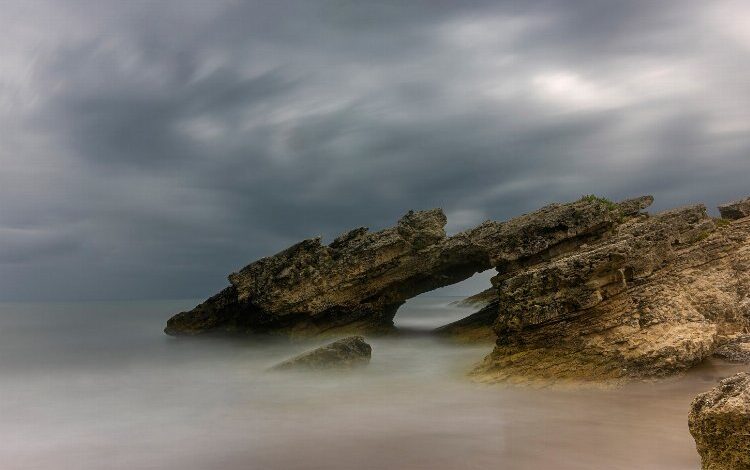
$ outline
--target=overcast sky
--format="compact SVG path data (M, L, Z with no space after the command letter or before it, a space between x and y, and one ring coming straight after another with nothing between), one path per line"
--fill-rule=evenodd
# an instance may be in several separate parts
M0 0L0 299L119 299L205 297L226 284L226 274L303 238L321 235L327 240L348 228L363 225L376 229L390 225L408 209L445 208L451 233L489 219L505 219L549 203L596 193L615 199L647 193L655 195L657 210L692 202L718 203L750 193L750 2L738 1L637 0L463 1L236 1Z

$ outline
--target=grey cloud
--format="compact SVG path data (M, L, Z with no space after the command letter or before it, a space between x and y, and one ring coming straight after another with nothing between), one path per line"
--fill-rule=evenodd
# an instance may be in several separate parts
M0 231L35 230L38 235L6 245L0 259L17 261L0 267L0 298L49 297L83 298L202 297L224 284L224 274L255 258L272 253L301 238L321 235L328 239L353 226L386 227L407 210L444 206L454 232L487 218L507 218L551 202L595 192L616 199L644 193L655 194L658 209L700 200L713 205L747 192L750 108L734 105L749 101L750 89L734 76L746 76L747 45L730 38L705 4L670 1L601 2L592 0L517 2L361 2L317 1L233 2L98 2L75 0L64 13L56 2L43 2L45 21L28 20L40 33L18 41L40 41L27 83L15 90L23 107L0 108L0 122L13 131L14 151L0 156L8 171L0 180L14 182L1 188ZM77 34L41 30L51 17ZM727 8L742 8L741 4L726 0Z
M45 230L21 229L0 229L0 244L4 249L0 254L0 264L13 265L24 263L28 264L41 259L55 259L59 256L70 253L79 248L80 244L71 233L54 233Z

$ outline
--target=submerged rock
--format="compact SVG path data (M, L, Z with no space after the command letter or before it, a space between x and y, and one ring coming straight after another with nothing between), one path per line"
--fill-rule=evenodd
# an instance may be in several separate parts
M615 382L628 379L661 377L685 370L711 354L721 338L742 332L750 323L750 219L739 220L719 228L707 214L704 206L696 205L649 216L638 216L618 226L612 235L574 251L517 271L498 275L493 281L498 290L498 315L493 327L499 338L495 350L472 372L477 380L488 382L503 381L541 383L572 381Z
M382 332L392 329L395 312L406 300L422 293L467 279L477 272L493 267L502 272L509 272L575 249L582 244L598 239L628 218L651 204L654 199L648 196L616 204L590 196L569 204L552 204L532 213L503 222L488 221L474 228L450 237L445 234L446 217L440 209L408 213L393 227L371 233L364 227L343 234L328 245L323 245L320 238L305 240L273 256L261 259L229 276L230 286L190 311L177 314L168 321L165 332L171 335L191 335L214 331L249 333L279 333L293 335L329 335L346 331L365 332Z
M735 220L750 216L750 198L746 198L741 200L736 201L720 205L718 208L722 218L726 219Z
M338 340L334 342L307 352L278 364L271 369L274 370L301 369L311 370L334 369L347 369L368 364L370 360L372 348L364 339L362 336L353 336Z
M702 469L707 470L743 470L750 469L750 373L741 373L732 377L722 380L717 387L696 397L692 402L689 417L689 429L695 440L697 449L702 459Z

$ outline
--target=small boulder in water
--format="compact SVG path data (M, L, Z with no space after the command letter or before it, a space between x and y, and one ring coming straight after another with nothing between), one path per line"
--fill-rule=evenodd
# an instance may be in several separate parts
M750 373L740 373L721 381L717 387L696 397L692 402L689 417L689 429L695 440L697 449L702 459L702 468L713 470L740 470L750 468Z
M369 364L372 349L362 336L352 336L341 339L329 344L307 352L275 365L271 370L284 370L295 369L306 370L341 369L348 369Z

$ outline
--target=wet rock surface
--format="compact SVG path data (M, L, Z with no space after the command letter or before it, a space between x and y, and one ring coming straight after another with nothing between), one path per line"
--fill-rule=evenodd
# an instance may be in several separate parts
M270 370L316 370L349 369L366 365L370 362L372 349L362 336L353 336L338 340L329 344L307 352L273 366Z
M398 308L408 299L425 292L461 281L493 266L501 272L510 272L575 249L582 244L598 239L652 203L653 198L647 196L617 204L591 196L568 204L553 204L505 222L488 221L474 228L450 237L445 234L446 217L440 209L408 213L394 226L374 233L362 228L351 230L325 246L318 237L303 241L275 255L257 261L229 276L230 286L190 311L177 314L168 321L165 332L171 335L192 335L218 331L241 333L279 333L294 336L330 335L345 332L385 332L393 328L393 318Z
M721 381L717 387L696 397L692 403L689 415L689 429L695 440L697 449L702 459L702 469L707 470L745 470L750 468L750 373L741 373Z

